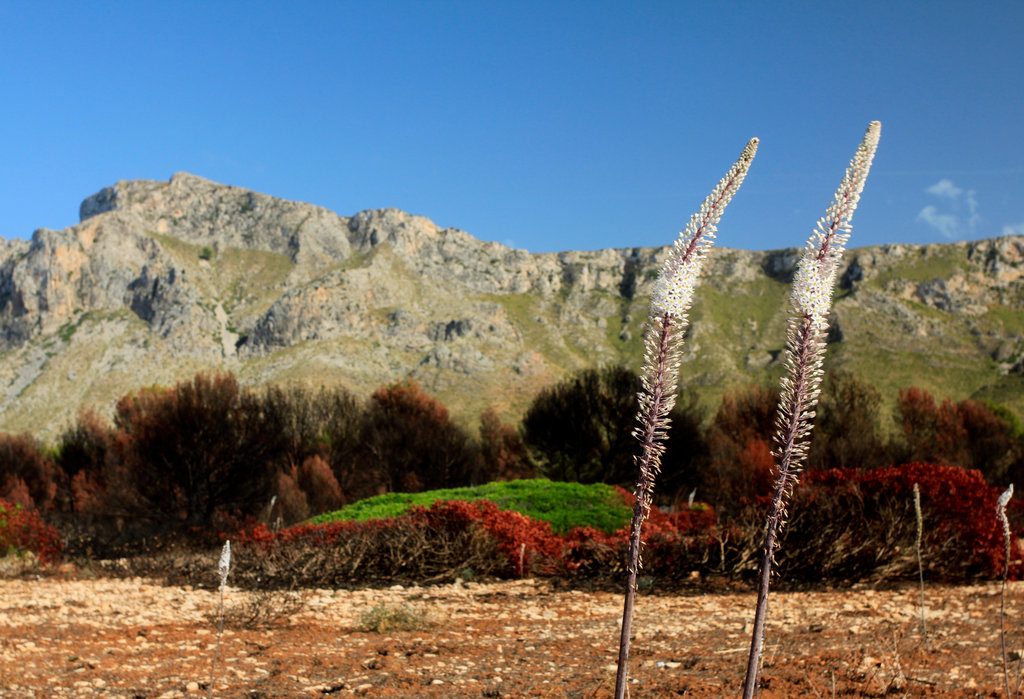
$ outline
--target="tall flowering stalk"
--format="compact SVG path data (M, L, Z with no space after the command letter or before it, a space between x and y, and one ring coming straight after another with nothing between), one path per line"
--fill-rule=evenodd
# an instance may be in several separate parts
M775 421L774 447L775 479L774 491L767 518L754 623L743 694L744 699L754 697L763 644L768 592L778 537L786 519L786 506L807 456L822 376L828 313L839 263L852 227L850 223L864 186L879 140L880 122L871 123L825 215L818 223L799 262L793 284L785 360L787 374L781 381L780 401Z
M725 208L741 185L757 149L758 138L749 141L736 162L691 218L685 230L680 234L653 287L645 341L645 358L642 370L637 426L632 433L641 443L640 455L635 458L639 473L635 491L636 496L631 529L625 598L619 650L615 697L621 699L625 696L632 616L639 568L642 526L650 511L655 479L659 470L669 423L668 415L675 403L684 330L688 323L687 314L698 278L708 251L712 247L718 223Z
M1005 553L1005 559L1001 590L1000 609L1000 622L1002 657L1005 689L1007 698L1017 696L1015 691L1012 695L1010 690L1008 662L1006 644L1005 619L1005 593L1009 567L1011 550L1011 532L1009 523L1006 513L1006 508L1013 494L1013 483L998 497L996 508L996 515L1003 533Z
M216 664L220 646L223 631L224 617L223 611L224 603L224 591L231 564L231 555L230 540L226 540L223 546L219 560L218 567L219 583L219 620L217 640L213 659L211 667L211 677L209 687L209 698L213 697Z

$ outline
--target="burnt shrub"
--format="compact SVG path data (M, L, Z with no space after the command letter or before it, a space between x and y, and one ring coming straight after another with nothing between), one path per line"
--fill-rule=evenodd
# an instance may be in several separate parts
M984 403L968 399L957 403L948 399L939 403L926 391L912 387L900 391L894 419L900 432L892 446L893 453L902 462L921 462L950 464L980 470L991 484L1002 484L1024 471L1024 445L1009 419Z
M481 477L486 481L502 481L532 478L536 476L536 470L521 436L514 426L503 423L493 407L489 407L480 415L479 435L480 443Z
M891 465L892 461L878 419L882 398L880 393L871 385L843 372L830 372L824 381L819 404L816 409L815 426L806 468L812 470L835 468L869 469Z
M116 407L114 444L115 458L109 459L105 475L106 495L102 502L108 513L122 516L147 530L189 531L201 537L214 534L218 512L229 514L254 514L269 501L275 490L275 476L286 451L281 422L274 413L266 411L257 395L241 388L232 374L198 374L194 379L171 388L148 390L121 398Z
M484 501L440 501L428 508L416 507L397 517L367 521L298 526L273 533L262 524L237 538L237 583L248 586L322 586L384 583L394 581L436 582L467 574L504 578L531 575L554 577L573 585L619 585L625 572L629 526L609 534L586 526L555 535L549 525ZM780 582L788 584L851 583L859 580L892 581L917 577L914 547L916 528L911 495L914 483L919 484L925 525L923 548L925 574L932 580L959 581L1000 576L1004 544L993 514L998 491L985 483L979 472L946 465L909 464L866 471L832 469L808 472L796 490L782 544L777 553ZM767 501L759 497L722 519L709 504L697 503L668 514L654 507L644 525L643 576L661 588L688 584L692 576L722 575L745 580L757 574ZM1011 576L1022 575L1021 551L1015 549Z
M698 499L706 499L709 495L701 490L703 472L708 467L710 450L706 429L704 425L705 415L697 400L696 394L685 390L679 397L669 415L670 423L666 448L661 460L661 470L656 482L654 494L656 503L679 507L688 500L688 496L693 492Z
M27 509L52 510L58 497L59 483L64 480L59 471L43 454L41 447L32 435L20 435L0 434L0 497L19 504Z
M375 494L378 486L378 480L372 469L367 469L360 452L361 433L365 420L365 408L351 393L341 387L313 391L302 387L269 387L263 398L268 412L275 414L282 424L286 441L287 462L300 465L311 457L318 457L327 463L341 492L341 503L347 503ZM311 502L312 509L318 510L319 506Z
M638 475L635 458L639 453L639 444L633 435L638 409L639 374L625 367L619 365L585 370L544 390L534 399L523 418L522 425L523 439L540 473L553 480L608 484L631 488L635 485ZM684 391L671 410L667 443L654 493L658 503L667 504L684 500L693 489L704 485L701 475L708 461L708 444L703 424L704 416L693 393Z
M305 459L298 470L298 485L305 492L309 508L309 516L336 509L342 505L342 493L339 485L328 463L318 455L313 455Z
M87 409L79 413L75 423L65 429L58 437L55 450L55 464L71 479L81 472L98 473L102 471L110 451L113 437L111 428L93 409Z
M358 459L352 467L373 476L376 482L364 483L363 487L373 487L376 492L410 492L480 484L478 446L468 433L450 418L447 408L424 392L416 382L410 380L379 389L373 393L366 410L359 440ZM339 477L343 490L345 481Z
M955 404L947 399L938 405L930 392L914 387L900 390L894 417L900 434L892 449L902 463L914 461L947 464L963 464L966 460L965 448L966 433L958 417Z
M699 492L701 499L709 501L723 514L771 492L772 478L771 436L775 430L774 423L779 397L778 389L753 386L748 389L726 394L707 429L708 465L701 473Z
M105 489L104 475L114 440L110 426L92 409L80 412L75 423L64 430L58 437L54 452L54 463L68 483L68 489L62 489L60 509L65 512L71 512L86 520L99 509L99 501Z
M497 575L510 570L512 566L499 538L489 533L481 523L481 510L472 511L462 507L446 509L440 502L430 509L419 508L394 518L362 522L340 521L319 525L303 525L273 532L261 525L237 538L235 583L247 587L281 587L304 586L325 587L400 581L436 582L453 579L468 569L480 575Z
M278 516L286 526L326 511L337 509L342 503L341 491L338 482L326 461L317 454L304 460L301 466L292 466L281 471L277 478L277 500L267 516L275 521Z
M633 457L637 452L636 441L631 435L637 411L637 393L640 386L638 374L620 365L580 371L569 378L541 391L529 406L522 420L523 440L529 448L541 474L553 480L574 481L586 484L598 482L625 486L634 484L637 475Z
M991 484L998 485L1016 481L1024 471L1024 443L1011 420L1013 416L1005 412L1001 414L985 403L968 399L957 403L957 414L966 436L966 445L963 450L967 457L963 466L980 470Z

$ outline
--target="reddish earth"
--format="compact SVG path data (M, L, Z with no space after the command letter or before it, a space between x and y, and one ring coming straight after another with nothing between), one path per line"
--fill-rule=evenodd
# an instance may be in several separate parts
M544 581L524 581L368 590L312 590L301 594L301 608L263 628L245 628L242 618L250 603L266 611L283 600L228 588L226 602L228 618L218 656L214 697L329 697L359 695L370 697L611 697L621 608L620 595L604 592L557 591ZM918 587L772 593L761 697L901 696L956 697L1003 696L999 627L999 583L926 587L927 645L921 634ZM142 579L86 579L72 575L0 580L0 685L3 697L105 697L142 698L207 696L216 643L217 593L182 587L167 587ZM637 604L630 691L631 697L737 697L746 660L753 595L752 591L642 595ZM382 605L405 605L430 626L421 630L377 633L360 630L366 612ZM1014 649L1024 643L1024 583L1012 583L1008 593L1008 624Z

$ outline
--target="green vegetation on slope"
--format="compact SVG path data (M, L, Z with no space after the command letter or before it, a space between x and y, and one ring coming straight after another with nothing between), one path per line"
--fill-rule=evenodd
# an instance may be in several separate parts
M965 265L961 250L952 246L926 245L912 250L895 264L881 272L867 283L869 287L883 289L891 282L902 280L912 282L924 282L936 279L948 279L958 272L964 271Z
M516 511L534 519L550 522L554 533L564 533L575 527L589 526L610 534L628 524L632 513L619 492L611 486L603 484L582 485L578 483L556 482L545 479L527 479L505 482L495 482L480 486L436 490L419 493L390 493L361 500L334 512L321 514L310 521L317 524L340 520L363 521L395 517L414 506L428 506L439 501L471 501L488 500L494 502L500 509Z

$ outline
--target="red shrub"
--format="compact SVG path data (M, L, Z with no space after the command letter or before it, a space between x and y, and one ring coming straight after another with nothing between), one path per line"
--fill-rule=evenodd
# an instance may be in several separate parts
M415 520L420 520L433 531L441 531L478 525L497 540L499 550L506 556L509 568L521 575L531 570L531 562L535 563L543 570L550 570L552 560L558 556L561 546L559 538L553 534L549 523L532 519L518 512L501 510L491 501L445 501L435 503L429 508L412 508L409 514Z
M643 526L642 574L656 577L663 581L679 582L687 578L693 570L708 570L712 548L716 547L719 535L713 508L705 503L696 503L673 513L666 513L653 507ZM602 581L620 580L624 577L631 524L628 524L611 535L588 527L574 529L561 537L560 572L571 578ZM621 488L617 488L627 505L632 507L636 501L635 496Z
M31 551L45 564L51 563L59 558L61 550L60 543L56 530L43 522L37 511L6 500L0 500L0 551Z
M916 526L912 503L914 483L919 485L923 519L922 557L927 571L944 578L999 577L1003 572L1004 548L1002 533L995 519L995 504L1000 490L987 484L979 471L940 464L909 463L865 472L835 469L805 474L804 482L797 489L793 510L797 512L798 541L805 542L815 536L832 541L827 558L837 560L844 554L849 577L861 577L885 571L899 576L917 571L913 555ZM857 569L851 553L854 549L861 552L863 564L874 570ZM1011 575L1018 578L1024 570L1019 563L1011 568Z
M586 579L617 577L624 575L627 546L627 541L622 532L608 534L590 527L573 528L562 537L562 546L560 561L563 575Z
M865 494L886 494L891 497L911 498L914 482L919 485L924 521L924 547L946 548L963 559L962 566L977 568L979 573L995 577L1002 575L1005 552L1002 531L996 521L995 506L1000 490L988 485L979 471L951 466L917 463L910 463L902 466L880 469L862 474L860 480ZM1024 571L1019 564L1010 570L1016 579Z

